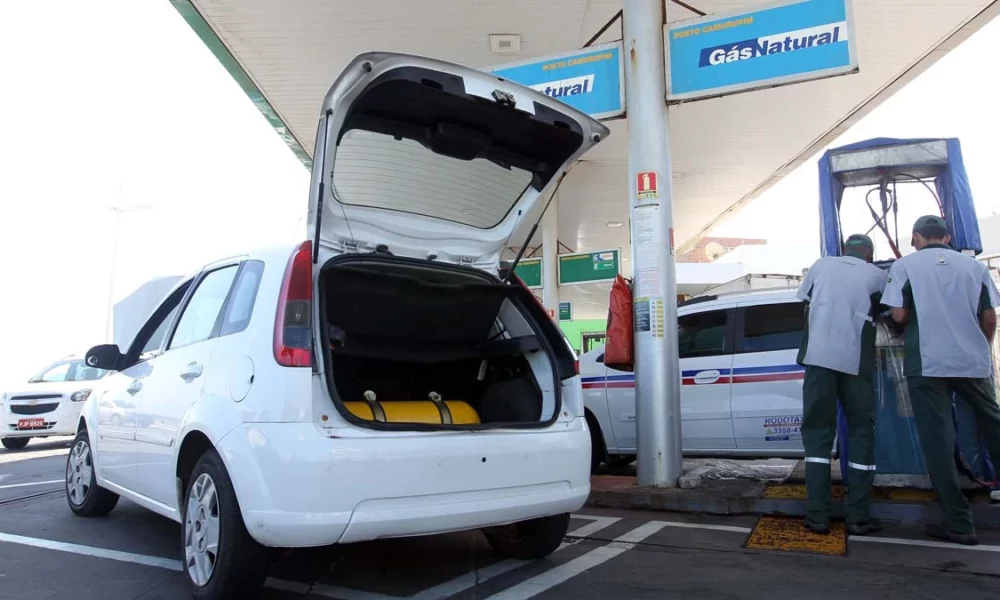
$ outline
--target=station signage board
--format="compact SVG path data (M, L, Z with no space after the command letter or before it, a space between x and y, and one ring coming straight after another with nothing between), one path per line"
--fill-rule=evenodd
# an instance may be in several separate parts
M522 259L518 264L515 270L515 273L529 289L538 289L542 288L542 259Z
M740 11L675 22L664 26L668 102L690 101L858 72L858 67L852 0L784 0Z
M585 284L614 281L620 271L620 250L606 250L596 252L565 254L558 256L558 280L560 286Z
M623 116L625 112L624 68L622 42L615 42L610 44L598 45L571 52L502 65L491 69L492 74L529 87L561 101L597 119L610 119Z
M570 321L573 319L572 312L572 303L568 301L564 302L559 302L559 321Z

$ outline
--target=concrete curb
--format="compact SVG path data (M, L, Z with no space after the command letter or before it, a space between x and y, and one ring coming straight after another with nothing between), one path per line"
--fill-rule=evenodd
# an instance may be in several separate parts
M608 490L592 490L587 505L592 507L649 510L729 516L744 515L777 515L801 517L805 515L806 501L797 499L774 499L761 497L766 484L758 484L737 497L699 489L691 490L663 490L633 487ZM942 520L939 504L933 503L891 501L873 501L871 507L872 516L883 521L910 525L938 523ZM986 529L1000 529L1000 505L973 504L972 508L976 527ZM834 499L833 513L835 518L843 518L843 503Z

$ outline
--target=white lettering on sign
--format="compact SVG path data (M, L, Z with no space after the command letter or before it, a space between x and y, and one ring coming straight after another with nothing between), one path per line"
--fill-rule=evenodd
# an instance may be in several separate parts
M560 98L585 94L594 90L594 75L586 75L582 76L528 86L533 89L541 92L553 98Z
M739 41L724 45L706 48L701 51L699 67L707 67L736 62L777 54L797 51L824 45L848 41L843 33L846 29L846 22L838 22L799 30L765 36L753 39Z

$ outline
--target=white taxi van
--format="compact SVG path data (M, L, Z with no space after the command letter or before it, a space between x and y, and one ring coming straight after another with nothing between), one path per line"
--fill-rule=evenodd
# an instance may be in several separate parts
M682 303L678 309L681 385L682 449L686 455L717 456L797 457L804 455L801 437L803 367L795 363L805 324L804 304L795 297L795 290L782 289L704 296ZM613 466L633 461L636 453L635 373L615 370L603 364L603 346L581 356L580 367L587 417L593 437L592 469L605 462Z
M571 512L581 507L589 494L590 443L574 353L527 288L498 279L501 253L522 215L528 214L585 152L609 133L601 123L540 93L481 72L438 61L400 54L368 53L353 59L325 97L315 149L308 222L311 241L218 261L180 282L150 317L129 347L97 346L86 355L88 364L113 371L88 399L66 466L69 509L82 517L106 514L121 496L183 524L183 565L194 598L240 598L264 582L269 547L305 547L481 528L500 556L528 559L549 555L563 541Z
M75 435L83 403L90 396L92 386L107 372L86 365L81 357L69 356L46 366L24 384L0 393L0 442L5 448L13 450L24 449L32 438Z

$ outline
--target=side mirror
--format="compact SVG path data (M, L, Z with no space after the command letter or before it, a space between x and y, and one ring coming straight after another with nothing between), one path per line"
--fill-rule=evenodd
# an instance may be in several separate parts
M85 363L90 367L111 371L116 371L120 370L120 364L124 358L116 344L103 344L91 348L86 354L85 359Z

